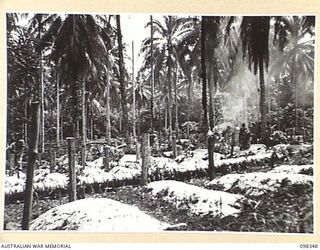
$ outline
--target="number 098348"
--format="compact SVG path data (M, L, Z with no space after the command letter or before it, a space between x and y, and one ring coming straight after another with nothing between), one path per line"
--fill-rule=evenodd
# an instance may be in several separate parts
M317 249L318 248L318 244L300 244L300 248L305 249Z

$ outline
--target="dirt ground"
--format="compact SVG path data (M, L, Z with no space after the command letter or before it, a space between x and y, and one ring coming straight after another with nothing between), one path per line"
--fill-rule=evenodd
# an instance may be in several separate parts
M298 189L293 186L289 186L282 189L275 193L269 193L254 199L257 203L256 207L245 207L241 213L236 216L228 216L221 219L212 217L210 215L202 216L190 216L187 210L180 210L168 203L161 201L151 194L147 188L138 186L123 186L123 187L108 189L102 193L86 194L85 198L93 197L96 198L110 198L127 204L136 206L141 210L161 221L173 224L184 223L184 226L174 228L174 230L193 231L227 231L250 232L271 232L294 233L313 233L313 189ZM23 206L23 202L17 202L5 205L5 213L4 217L5 225L5 229L12 230L19 230L22 217ZM42 199L34 202L33 209L33 220L41 214L52 208L68 202L67 196L59 199ZM201 187L207 179L193 179L188 182Z

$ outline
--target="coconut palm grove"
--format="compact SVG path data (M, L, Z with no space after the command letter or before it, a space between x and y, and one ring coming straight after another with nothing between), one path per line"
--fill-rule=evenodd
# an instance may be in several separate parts
M72 14L6 13L7 73L7 124L3 227L6 230L31 230L35 231L66 230L97 232L221 231L241 232L314 233L313 149L315 16L223 16L124 14L119 15L99 14Z

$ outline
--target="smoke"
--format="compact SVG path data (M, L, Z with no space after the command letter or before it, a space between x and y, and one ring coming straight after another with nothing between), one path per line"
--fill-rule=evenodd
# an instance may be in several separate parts
M258 119L258 94L259 78L252 73L247 67L248 66L244 63L239 66L239 69L236 74L230 80L227 85L225 89L226 93L223 108L223 112L224 118L226 122L231 122L237 126L242 123L246 123L247 124Z

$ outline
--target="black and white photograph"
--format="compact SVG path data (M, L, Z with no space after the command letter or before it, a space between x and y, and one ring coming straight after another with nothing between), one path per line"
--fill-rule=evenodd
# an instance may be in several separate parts
M7 231L21 231L130 232L207 232L258 233L311 235L315 234L314 173L314 106L316 15L245 15L130 13L56 13L6 12L6 19L6 97L6 138L3 198L4 202L2 230Z

